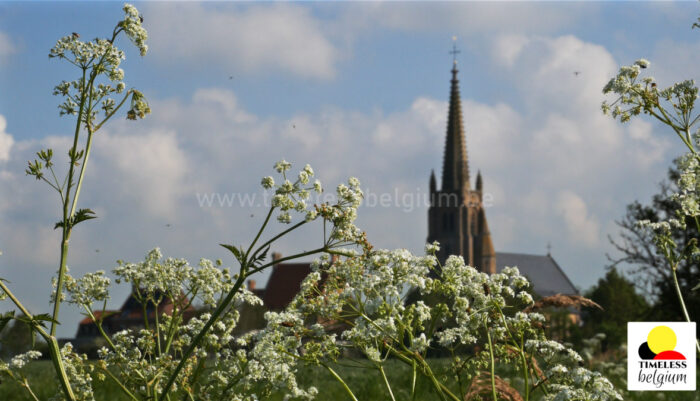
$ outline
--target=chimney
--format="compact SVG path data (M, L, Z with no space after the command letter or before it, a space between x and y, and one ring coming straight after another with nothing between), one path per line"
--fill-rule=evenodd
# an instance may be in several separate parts
M247 283L247 287L250 292L254 291L256 286L256 281L254 280L248 280Z
M273 267L274 267L279 263L276 263L278 260L282 258L282 254L278 252L273 252L272 255Z

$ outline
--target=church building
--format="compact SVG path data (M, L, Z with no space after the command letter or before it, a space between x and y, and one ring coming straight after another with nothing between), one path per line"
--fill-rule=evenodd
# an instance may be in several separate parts
M449 255L461 255L466 263L490 274L500 272L505 266L518 267L521 273L529 279L536 294L542 297L558 294L577 295L577 290L551 255L541 255L501 252L495 252L483 202L484 190L484 181L478 171L473 189L471 185L465 133L462 115L456 60L453 64L441 183L438 190L435 173L431 172L430 183L431 204L428 211L428 242L438 241L441 247L438 257L442 264ZM276 263L273 268L265 289L255 288L254 281L249 282L250 289L263 299L265 309L281 310L291 301L300 288L301 281L311 272L309 263ZM280 259L282 255L275 253L273 259Z
M437 257L443 264L449 255L461 255L467 264L489 274L500 272L505 266L518 267L521 273L531 281L534 291L541 297L559 294L577 294L578 291L550 254L544 255L499 252L495 251L483 204L484 184L481 174L477 172L474 188L471 187L465 132L462 116L457 66L456 59L453 63L449 105L441 182L439 190L434 170L431 174L429 183L431 204L428 211L428 229L427 242L439 241L441 247Z
M438 257L442 264L449 255L461 255L466 263L490 274L501 271L506 266L516 266L523 275L529 279L536 294L542 297L558 294L577 295L577 290L550 254L541 255L495 252L483 202L484 184L481 174L477 173L474 187L471 186L465 132L462 116L457 67L453 63L449 107L441 181L439 190L434 172L430 175L431 204L428 211L428 242L438 241L441 247ZM265 288L256 288L253 280L248 281L248 289L261 298L265 305L247 310L242 315L239 329L245 331L262 327L264 323L263 315L266 310L283 310L300 290L301 281L311 272L310 263L275 263ZM109 311L103 321L104 328L110 333L127 328L141 327L144 318L141 308L136 308L132 294L119 311ZM89 345L98 338L97 326L91 319L87 318L80 323L75 343ZM172 310L172 305L165 304L158 306L161 313ZM282 258L282 254L272 253L273 262ZM147 310L149 320L153 318L154 309ZM188 318L197 312L190 307Z
M482 271L492 274L496 272L496 257L483 205L483 182L480 172L477 174L475 188L471 187L459 89L456 61L453 63L446 138L443 163L441 186L438 191L434 170L430 177L430 193L431 205L428 211L428 244L436 241L440 243L439 259L442 264L449 255L461 255L468 265L477 267Z

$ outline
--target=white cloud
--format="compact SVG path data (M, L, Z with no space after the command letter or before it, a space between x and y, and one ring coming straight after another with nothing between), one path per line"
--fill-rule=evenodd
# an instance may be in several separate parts
M529 38L522 35L501 35L494 41L494 45L492 49L492 57L498 62L508 67L513 67L516 59L519 57L524 48L529 43Z
M667 39L661 39L655 44L652 54L647 56L651 62L651 66L648 70L648 74L655 77L660 87L664 88L670 86L674 83L690 79L700 80L700 76L697 67L700 63L700 42L694 41L687 42L679 41L674 41ZM689 35L697 36L698 32L690 32Z
M570 3L564 6L529 2L521 2L509 3L505 8L503 3L476 2L458 3L402 3L390 2L369 5L365 3L348 8L350 15L361 21L369 19L376 25L410 31L446 31L464 35L507 31L512 32L525 31L543 33L547 33L572 24L576 21L590 16L597 11L597 7Z
M208 63L214 69L224 71L228 74L253 73L275 71L284 71L304 77L327 79L334 77L339 53L323 32L321 25L306 7L292 4L254 4L245 6L230 3L214 5L208 4L153 4L146 11L146 23L151 44L151 54L162 62L169 63L176 59L178 63L195 64Z
M579 242L588 247L594 247L599 245L600 234L600 225L596 218L590 215L585 201L579 196L571 191L563 191L558 194L555 203L555 212L559 215L563 217L569 235L573 241Z
M354 174L374 193L426 192L431 166L440 177L446 121L448 92L439 99L418 95L405 109L387 113L380 110L361 112L326 106L314 112L299 112L283 118L253 114L233 92L219 88L204 88L194 91L188 99L150 99L154 114L142 122L116 122L98 135L80 206L99 210L100 218L84 224L75 234L74 273L97 267L109 269L114 259L137 260L152 246L163 245L166 254L195 260L200 257L224 257L216 243L245 243L264 210L258 206L199 207L196 193L259 194L259 177L272 173L273 161L285 158L298 166L310 162L328 188ZM667 144L648 123L637 122L624 127L600 114L601 88L617 67L606 49L571 36L559 37L521 36L521 50L511 52L493 68L501 68L514 97L487 104L464 92L463 109L472 180L478 168L484 173L485 191L494 195L494 206L487 211L496 247L499 251L543 252L549 239L566 252L601 250L601 240L611 221L623 212L630 190L649 185L660 165L663 173ZM54 211L47 200L47 188L29 183L23 175L24 163L41 147L67 148L62 138L51 137L38 141L17 141L7 165L10 176L0 176L1 191L15 194L12 201L0 205L0 232L0 245L12 242L13 254L32 253L32 242L12 239L14 225L28 225L26 239L48 236L39 229L56 221L54 213L35 214L36 209ZM407 212L400 207L362 208L358 222L378 247L406 247L420 252L427 231L424 205ZM300 239L290 239L275 249L284 252L303 248L319 234L312 229ZM584 262L572 258L559 261L568 272L576 271ZM17 266L31 263L18 255ZM588 280L582 272L572 280ZM195 7L193 12L208 13L207 9ZM240 11L246 16L256 5ZM30 283L24 292L36 293ZM445 71L445 87L450 75Z
M6 120L4 116L0 115L0 162L5 162L9 160L12 147L14 143L14 139L9 133L5 132L7 125Z
M232 92L216 88L198 89L193 96L193 102L202 106L201 113L205 110L209 110L211 116L224 114L224 118L229 119L235 123L252 123L257 120L254 116L242 110L239 106L237 98Z
M95 154L93 158L100 161L94 174L98 176L108 176L110 184L104 194L130 203L141 209L142 213L158 218L171 219L176 216L176 206L184 192L185 176L190 166L184 150L179 147L175 132L154 130L145 134L131 135L103 133L95 145ZM100 199L107 205L112 202L107 199Z
M15 46L10 38L6 33L0 31L0 61L5 57L15 52L16 50Z

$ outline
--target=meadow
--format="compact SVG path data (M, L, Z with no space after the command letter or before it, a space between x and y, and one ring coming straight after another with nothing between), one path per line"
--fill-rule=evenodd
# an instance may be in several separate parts
M345 380L355 393L359 400L384 401L391 401L382 378L374 370L349 367L356 361L346 361L333 367ZM316 385L319 390L318 401L338 401L350 399L340 384L324 368L307 366L300 369L298 379L302 386ZM28 379L34 384L33 389L40 399L49 399L55 394L58 384L55 378L55 373L49 361L38 361L26 367ZM411 400L411 372L409 367L395 360L389 360L386 364L386 372L397 400ZM700 395L696 392L628 392L623 395L625 400L638 401L655 400L678 401L700 401ZM129 400L111 380L99 382L93 374L95 399L103 401L125 401ZM0 400L5 401L33 401L28 393L12 380L4 380L0 385ZM419 377L416 384L416 393L415 400L429 400L437 397L433 388L426 380ZM430 363L445 383L451 382L449 375L449 359L431 359ZM626 386L618 377L609 377L620 391ZM265 400L280 401L284 399L284 394L277 394ZM508 377L509 372L502 372L503 377ZM453 380L452 389L458 390Z

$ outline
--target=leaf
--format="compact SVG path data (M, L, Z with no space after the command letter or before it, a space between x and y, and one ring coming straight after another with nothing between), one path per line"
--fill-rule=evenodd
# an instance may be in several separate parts
M227 249L233 253L237 260L241 263L243 263L243 253L242 249L240 249L232 245L223 244L219 244L223 247Z
M8 323L13 319L14 319L14 315L15 311L13 310L1 315L0 318L0 333Z
M77 211L73 217L72 225L74 226L83 221L97 218L95 212L90 209L81 209Z
M57 324L61 324L56 320L53 317L47 313L43 313L45 314L34 315L34 320L41 321L48 321Z
M254 266L258 266L260 263L261 262L265 260L270 249L270 246L269 246L259 255L254 258L253 263Z
M79 209L73 216L73 217L68 219L68 227L71 228L83 221L97 218L94 211L90 209ZM60 221L55 224L54 229L64 226L64 221Z

